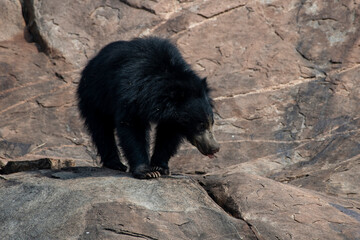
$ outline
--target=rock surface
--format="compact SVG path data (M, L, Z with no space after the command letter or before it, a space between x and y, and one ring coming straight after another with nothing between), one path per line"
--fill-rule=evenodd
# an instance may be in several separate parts
M337 238L358 239L360 191L360 103L360 5L359 1L305 1L297 0L287 1L207 0L163 0L153 1L131 0L69 1L11 0L0 2L0 160L5 164L9 161L33 160L44 158L75 161L77 166L95 166L97 161L96 152L83 126L76 107L75 91L79 78L79 73L89 59L104 45L115 40L151 35L167 37L177 44L184 56L201 76L207 76L213 90L216 110L215 133L222 147L216 160L202 156L189 144L184 144L170 163L173 173L205 175L207 180L200 178L208 192L225 209L240 213L235 216L246 220L255 234L239 230L240 235L262 239L271 239L275 236L285 240L295 235L297 239L308 239L304 232L313 231L313 238L326 239L332 231ZM117 232L131 232L133 228L110 227L110 232L101 228L101 222L121 221L110 214L115 212L121 215L122 204L115 201L105 208L104 201L94 199L81 214L89 214L89 225L105 238L116 236ZM243 198L246 194L253 195L260 183L267 187L266 194L247 202ZM145 224L142 209L132 212L132 218L145 228L158 225ZM33 181L29 173L18 173L4 178L25 179L23 184ZM312 211L318 213L322 220L314 223L309 221ZM73 191L59 187L54 179L54 187L66 195L72 195ZM306 196L290 199L283 191ZM162 179L151 183L159 183L159 190L170 179ZM45 220L47 211L43 209L37 216ZM215 190L228 186L230 190L224 193ZM303 207L290 206L290 202L300 202ZM28 190L21 191L11 188L14 193L26 194ZM98 210L103 213L102 217L92 217ZM29 202L27 210L37 214ZM190 191L197 191L199 185L193 184ZM282 222L292 216L296 217L288 223ZM132 186L139 184L135 180L127 185ZM339 222L333 221L333 216L339 216ZM0 180L5 185L12 181ZM321 230L315 230L311 225L318 226ZM263 207L269 212L261 213ZM296 215L298 210L305 215ZM234 199L230 203L223 199ZM166 235L156 235L161 239Z
M0 227L0 239L6 239L256 239L247 224L243 221L230 216L219 207L196 182L187 177L173 177L146 181L134 179L130 175L120 174L116 171L97 168L85 167L83 168L74 168L70 171L53 172L44 170L38 172L18 173L6 176L6 180L0 180L0 218L2 223Z
M280 183L269 179L254 175L241 173L232 173L217 175L207 176L202 180L208 191L221 206L238 218L246 221L251 227L258 239L354 239L360 239L360 214L355 210L360 208L359 202L351 201L342 201L336 198L331 198L325 197L315 192Z
M23 33L25 24L21 11L21 5L20 1L14 0L10 0L8 1L1 1L0 4L1 13L0 24L0 41L5 41L11 39L16 36Z
M36 160L14 161L8 161L6 165L2 166L0 165L1 169L0 170L0 174L9 174L19 172L28 171L32 171L42 169L50 169L59 170L63 168L66 168L75 167L75 161L71 160L62 160L56 159L45 158Z

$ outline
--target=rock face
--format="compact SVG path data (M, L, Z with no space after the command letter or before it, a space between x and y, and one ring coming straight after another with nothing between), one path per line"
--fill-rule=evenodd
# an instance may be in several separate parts
M77 166L95 166L97 159L96 152L83 126L76 107L75 91L81 70L89 59L103 46L112 41L150 35L155 35L169 38L178 45L185 58L201 76L207 76L213 90L212 95L215 101L216 115L215 133L222 146L217 159L207 159L189 144L184 144L170 163L172 172L196 176L218 204L238 219L226 217L224 221L234 227L241 235L230 235L229 239L253 238L264 239L317 239L358 239L360 219L360 130L360 57L360 9L358 1L307 1L179 0L144 1L140 0L103 0L69 1L11 0L0 2L0 160L5 164L9 161L33 160L44 158L75 161ZM155 210L149 213L130 200L107 202L96 193L92 200L69 209L81 212L82 225L67 236L77 238L116 237L118 233L129 233L121 237L167 238L171 235L148 235L146 228L171 228L177 234L186 221L182 218L183 209L177 210L178 215L159 215ZM33 189L19 186L34 183L36 173L17 173L0 180L13 195L0 195L8 205L1 205L1 210L14 206L12 200L24 198ZM182 239L216 238L225 233L228 225L220 225L215 221L206 231L201 223L191 224L194 232L177 236ZM112 172L109 177L115 181L127 179L122 188L131 188L143 184L154 184L163 191L175 181L189 192L197 192L200 185L193 183L186 189L184 180L162 179L146 183L115 176ZM62 181L41 175L39 182L51 179L52 191L71 196L75 192L59 185ZM44 221L48 216L48 209L36 210L36 200L32 206L30 202L20 215L30 212ZM202 217L213 219L220 215L203 210ZM8 218L7 226L25 227L25 220L17 225ZM134 225L124 225L123 218L131 216ZM161 219L156 224L143 217L147 215ZM205 235L193 236L197 228ZM77 215L65 209L70 219ZM165 196L177 196L176 190ZM128 203L138 209L131 212ZM101 185L106 183L106 176L102 176ZM142 227L143 231L136 231L136 224ZM34 230L39 235L45 228ZM175 222L168 223L164 220L170 218ZM219 230L219 234L212 233L213 229ZM98 235L85 235L95 231ZM266 187L259 192L261 184ZM194 215L185 215L194 220ZM126 214L119 210L126 208ZM76 177L71 181L81 181Z
M11 0L7 1L1 1L0 3L0 7L2 16L0 20L0 41L5 41L9 39L11 39L17 35L22 33L24 28L24 20L21 13L21 5L20 1L14 0Z

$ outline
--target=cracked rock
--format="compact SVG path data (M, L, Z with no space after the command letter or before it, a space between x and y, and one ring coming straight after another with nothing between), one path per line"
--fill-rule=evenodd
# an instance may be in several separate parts
M78 0L72 1L9 0L0 2L0 162L4 165L12 161L23 161L47 158L72 160L79 166L97 166L99 158L79 116L75 95L80 73L87 61L109 42L153 35L170 38L199 75L208 79L215 107L215 120L214 133L222 148L214 160L203 156L190 144L185 142L169 163L173 174L207 175L204 186L219 204L238 220L228 216L212 202L197 212L188 213L186 208L176 208L176 204L183 200L178 192L195 193L210 199L198 189L199 185L172 179L161 179L148 182L134 181L124 175L93 168L87 173L80 170L45 173L37 172L0 176L1 189L12 194L1 194L1 220L6 219L0 238L13 235L12 229L18 229L19 238L38 239L44 232L60 238L111 239L138 237L164 239L227 239L311 239L358 238L360 191L359 187L360 131L360 60L360 10L358 1L310 1L176 0L145 1L141 0ZM156 201L171 199L172 211L149 210L149 201L145 197L146 206L139 204L136 190L147 192L157 180ZM82 183L86 189L71 189L63 183ZM176 190L166 188L175 182L181 187ZM172 229L176 235L167 235L166 229ZM20 221L14 222L13 214L18 214ZM199 218L214 221L205 224ZM59 226L60 233L49 226ZM153 236L149 228L157 230ZM24 234L23 229L33 229ZM124 191L129 194L123 199Z
M160 179L145 181L132 178L129 174L120 174L116 171L97 168L72 168L68 170L54 173L48 170L10 174L5 179L0 181L0 218L2 223L0 227L0 239L7 239L106 239L116 239L128 237L133 237L149 239L256 239L244 221L231 217L217 205L211 199L198 183L190 178L179 178L171 177ZM15 224L13 219L17 219Z
M238 172L230 174L208 175L201 180L209 193L219 205L223 207L232 215L247 222L253 231L259 239L350 239L356 239L360 238L359 204L351 201L345 202L335 198L330 199L314 192L298 188L255 175Z

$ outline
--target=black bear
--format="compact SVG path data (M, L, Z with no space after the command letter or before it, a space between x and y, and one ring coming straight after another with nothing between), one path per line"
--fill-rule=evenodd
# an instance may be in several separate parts
M77 92L79 109L87 127L96 146L104 167L126 171L127 167L120 162L119 154L114 136L115 131L133 176L137 178L155 178L169 173L168 161L176 152L180 143L184 138L197 147L202 154L212 157L219 151L219 146L212 132L213 120L212 102L206 80L199 78L185 61L178 50L169 40L153 37L137 38L130 41L119 41L111 43L103 48L87 65L83 70ZM151 160L149 160L149 133L150 123L156 123L156 134L155 145Z

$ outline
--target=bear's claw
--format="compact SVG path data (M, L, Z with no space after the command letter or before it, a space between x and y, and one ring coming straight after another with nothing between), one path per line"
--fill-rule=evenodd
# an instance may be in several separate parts
M156 171L151 171L153 172L149 172L145 174L147 178L157 178L161 176L160 172Z
M170 175L170 171L169 168L162 167L158 166L152 166L151 169L151 171L156 171L160 173L162 175Z
M149 167L150 166L145 165L141 165L137 167L136 167L134 171L132 171L132 173L135 178L142 179L146 179L157 178L161 176L161 172L160 171Z

